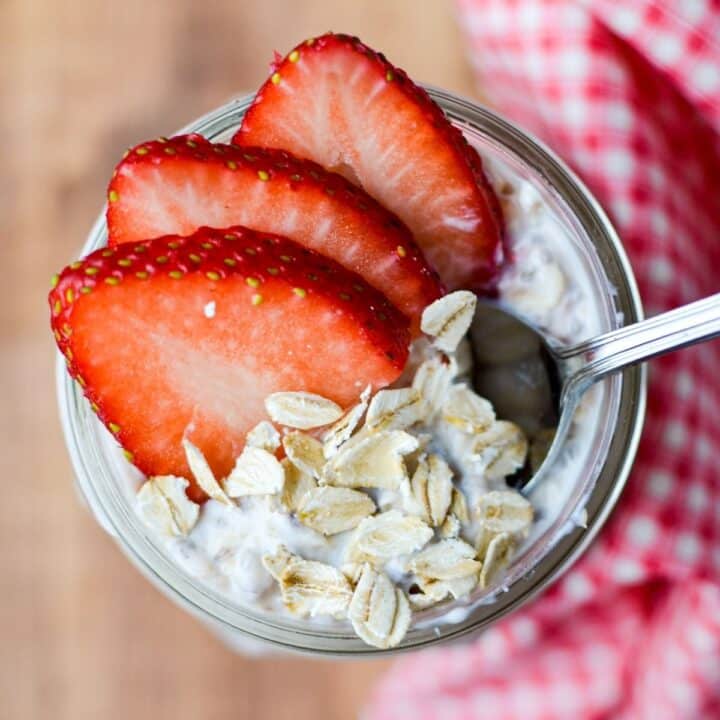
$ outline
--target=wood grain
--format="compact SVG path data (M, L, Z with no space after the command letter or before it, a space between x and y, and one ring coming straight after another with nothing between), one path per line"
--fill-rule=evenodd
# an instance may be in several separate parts
M332 662L303 659L250 659L234 655L202 627L172 605L135 572L77 501L56 413L52 372L53 353L45 300L48 278L76 253L102 201L109 172L126 146L171 131L227 99L261 83L274 47L284 51L304 37L332 29L357 33L417 78L468 94L472 90L450 4L440 0L206 0L95 2L91 0L0 0L0 127L4 144L0 174L0 251L4 303L0 303L2 403L0 410L1 465L4 499L0 507L0 717L7 720L44 720L198 718L342 719L355 716L376 677L388 666L386 662Z

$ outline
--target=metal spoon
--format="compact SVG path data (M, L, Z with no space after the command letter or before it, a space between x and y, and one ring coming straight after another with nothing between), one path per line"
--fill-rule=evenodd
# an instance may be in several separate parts
M609 374L654 357L720 336L720 293L642 321L570 346L562 346L543 332L499 305L489 301L480 303L471 330L472 345L475 358L474 385L477 391L492 402L499 417L513 421L522 427L531 440L530 463L511 479L511 484L527 493L542 479L541 468L548 467L558 452L571 425L572 417L583 395L595 382Z

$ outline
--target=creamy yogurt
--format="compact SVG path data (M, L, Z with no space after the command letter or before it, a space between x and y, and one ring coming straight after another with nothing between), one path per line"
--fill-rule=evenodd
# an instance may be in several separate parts
M261 562L264 555L274 553L281 546L306 559L315 560L341 567L352 531L326 537L302 525L281 506L276 496L243 498L235 508L210 500L202 506L196 526L187 538L157 538L182 570L243 606L272 613L286 614L277 585ZM503 205L508 243L514 262L505 270L499 285L499 300L564 343L576 342L601 331L601 314L590 290L593 286L579 252L568 238L563 224L543 201L537 190L504 167L494 164L488 170ZM594 411L602 397L603 388L595 388L583 400L555 473L549 481L534 490L531 500L538 515L526 543L527 547L554 522L559 509L567 503L591 449ZM465 492L469 505L484 492L504 487L504 481L485 482L481 476L466 477L456 474L455 482ZM128 491L135 492L145 479L122 458L110 433L105 433L108 449L115 453L117 469L127 478ZM379 509L401 507L402 497L391 491L372 491ZM391 579L407 589L404 557L391 561L385 569ZM399 384L427 354L427 341L419 340L412 349L409 369ZM468 377L472 370L472 356L466 343L459 348L456 362ZM433 622L456 622L466 616L466 609L449 606L444 618L434 617ZM319 616L308 621L321 623L336 622ZM213 317L214 306L203 309L208 318ZM485 593L482 602L491 601L492 593ZM472 527L465 527L464 537L475 531ZM446 447L432 448L447 456Z

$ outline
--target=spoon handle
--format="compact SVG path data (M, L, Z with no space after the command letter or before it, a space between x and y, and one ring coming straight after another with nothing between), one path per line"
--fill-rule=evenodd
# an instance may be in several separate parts
M596 337L575 345L557 350L556 354L564 369L566 390L581 394L594 382L608 374L659 355L682 348L720 336L720 293L711 296L645 320Z

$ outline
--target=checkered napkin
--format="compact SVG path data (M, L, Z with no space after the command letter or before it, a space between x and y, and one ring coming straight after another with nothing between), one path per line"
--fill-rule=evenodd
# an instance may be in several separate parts
M399 660L377 689L365 716L372 720L539 719L698 720L720 716L720 342L681 351L651 363L648 417L637 461L622 500L598 540L573 569L531 605L500 622L470 645L427 651ZM482 90L502 112L546 141L578 171L615 221L635 270L647 312L651 315L720 290L720 2L708 0L456 0Z

